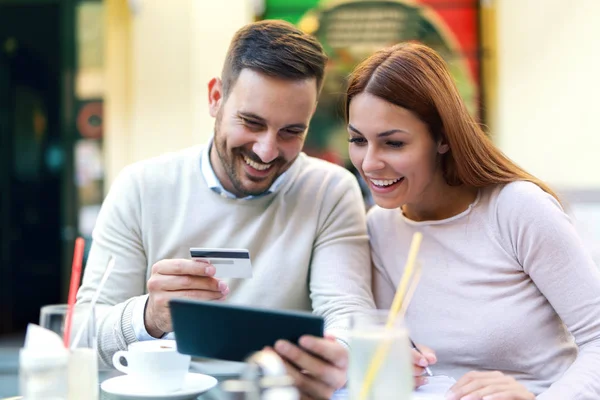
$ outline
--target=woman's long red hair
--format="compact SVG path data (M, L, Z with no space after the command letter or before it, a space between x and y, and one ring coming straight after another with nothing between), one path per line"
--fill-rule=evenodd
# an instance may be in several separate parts
M350 76L346 99L346 118L348 119L349 105L353 97L363 92L369 93L413 112L428 126L434 140L441 140L449 145L450 151L441 156L443 176L449 185L466 185L479 188L521 180L533 182L558 200L558 196L543 182L522 169L500 151L493 143L470 114L461 98L444 60L432 48L416 43L403 43L377 52L361 63Z

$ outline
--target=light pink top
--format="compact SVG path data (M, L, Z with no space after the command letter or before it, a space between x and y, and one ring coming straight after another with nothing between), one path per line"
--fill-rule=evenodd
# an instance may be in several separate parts
M407 219L398 209L387 210L376 207L369 212L368 221L374 267L374 292L378 308L389 308L402 273L413 233L420 230L424 236L418 259L423 267L422 278L406 315L406 324L414 341L435 349L439 362L432 368L435 373L448 375L458 379L469 370L499 370L516 378L540 399L581 400L600 399L600 272L585 249L573 226L557 201L534 184L527 182L515 182L510 184L481 190L477 199L465 212L445 220L417 222Z

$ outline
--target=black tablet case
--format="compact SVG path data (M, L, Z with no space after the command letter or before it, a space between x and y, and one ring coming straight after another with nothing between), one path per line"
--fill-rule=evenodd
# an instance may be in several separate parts
M300 337L305 334L322 337L324 329L324 319L307 312L275 310L229 305L221 303L181 299L174 299L169 302L178 351L182 353L198 357L202 357L233 361L243 361L253 352L261 350L266 346L273 346L278 339L285 339L293 343L297 343Z

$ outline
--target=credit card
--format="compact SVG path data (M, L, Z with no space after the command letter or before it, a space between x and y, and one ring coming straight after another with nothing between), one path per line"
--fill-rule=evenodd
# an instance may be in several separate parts
M216 267L216 272L214 277L219 278L252 278L252 269L249 251L245 249L209 248L190 248L190 254L193 259L202 259L206 260Z

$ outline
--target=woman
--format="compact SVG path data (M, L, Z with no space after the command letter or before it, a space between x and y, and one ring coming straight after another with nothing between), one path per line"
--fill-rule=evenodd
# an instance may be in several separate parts
M469 114L442 59L431 48L407 42L376 53L357 67L350 78L346 104L351 160L368 184L377 206L369 212L368 220L374 267L374 292L379 309L390 307L414 231L421 231L424 236L418 258L423 268L421 280L406 315L406 323L414 340L434 350L435 355L427 351L414 370L420 373L426 365L436 363L432 368L435 374L451 376L458 380L448 394L448 399L478 400L573 399L600 399L600 272L583 246L555 194L543 183L517 166L496 148ZM425 378L419 376L417 384L423 384Z

